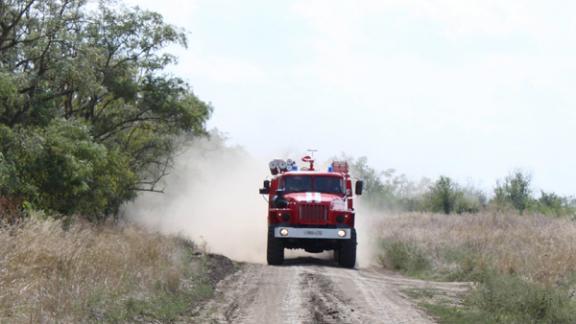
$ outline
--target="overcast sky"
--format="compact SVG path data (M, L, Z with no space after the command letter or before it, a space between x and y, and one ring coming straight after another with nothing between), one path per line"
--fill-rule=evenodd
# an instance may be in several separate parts
M179 57L179 65L171 71L187 80L200 98L211 103L215 109L209 125L226 133L234 144L242 145L255 156L271 159L280 151L304 152L309 148L316 148L320 159L344 152L357 157L367 156L370 164L380 170L393 168L413 179L443 175L490 190L497 180L517 167L532 173L535 187L564 194L575 194L576 86L576 1L499 0L295 0L291 1L247 0L162 0L129 0L128 4L156 11L165 16L166 21L185 28L189 34L189 49L171 51Z

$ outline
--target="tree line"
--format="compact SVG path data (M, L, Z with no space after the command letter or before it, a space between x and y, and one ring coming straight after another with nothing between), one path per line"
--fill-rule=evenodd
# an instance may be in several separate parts
M85 216L94 221L100 221L116 214L123 203L134 198L141 191L163 191L159 181L169 172L175 154L186 140L206 134L205 124L213 109L196 96L186 81L165 72L165 68L175 62L175 57L165 52L167 45L188 45L184 31L164 22L159 14L135 8L124 8L112 1L102 0L97 5L81 0L0 0L0 218L10 215L26 215L29 210L41 210L57 217ZM544 192L536 198L530 188L530 178L521 172L514 172L497 185L492 198L472 187L461 186L448 177L441 177L435 181L424 179L416 183L390 170L379 172L369 166L365 157L350 161L357 176L366 180L366 200L377 207L402 210L453 213L475 212L488 208L512 208L519 212L534 211L555 215L574 214L574 199Z
M375 208L402 211L432 212L449 214L454 213L475 213L486 210L515 211L520 214L527 213L537 213L556 216L576 217L576 200L572 197L565 197L552 192L546 192L541 190L537 192L532 189L531 176L525 172L518 170L513 171L495 184L494 191L490 194L472 186L462 186L448 176L440 176L437 180L423 179L417 182L412 181L404 175L397 175L395 170L378 171L369 165L365 157L358 158L344 157L350 164L355 176L365 181L365 192L362 199Z
M100 1L97 6L76 0L8 0L0 2L0 213L10 210L23 213L31 209L43 210L64 217L80 214L97 221L115 214L124 201L134 198L138 191L160 191L159 181L168 171L181 139L205 134L205 124L211 113L211 107L196 96L186 82L165 72L167 66L175 62L175 58L163 49L172 44L187 46L185 32L165 22L159 14L135 8L122 7L111 1Z

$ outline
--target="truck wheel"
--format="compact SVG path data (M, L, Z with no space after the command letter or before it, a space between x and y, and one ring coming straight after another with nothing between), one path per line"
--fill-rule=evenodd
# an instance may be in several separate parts
M284 247L280 239L274 238L274 228L270 227L268 232L267 249L267 263L270 265L281 265L284 260Z
M351 238L348 240L342 240L340 248L337 254L338 258L338 262L340 266L348 268L354 268L356 261L356 253L357 241L356 232L354 228L351 234Z

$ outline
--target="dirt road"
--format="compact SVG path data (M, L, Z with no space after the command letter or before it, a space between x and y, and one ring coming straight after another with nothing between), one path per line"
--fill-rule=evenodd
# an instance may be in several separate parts
M256 264L244 264L240 270L220 283L214 300L203 306L195 320L204 323L433 323L432 319L425 314L401 293L405 288L428 288L439 289L451 292L459 292L468 288L464 285L456 283L436 283L410 279L375 269L345 269L337 267L330 261L313 258L296 258L286 262L285 266L271 266Z

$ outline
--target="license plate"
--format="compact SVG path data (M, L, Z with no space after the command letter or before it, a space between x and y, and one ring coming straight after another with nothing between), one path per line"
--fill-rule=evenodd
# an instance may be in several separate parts
M306 230L303 232L307 235L314 236L322 236L323 234L324 233L320 230Z

